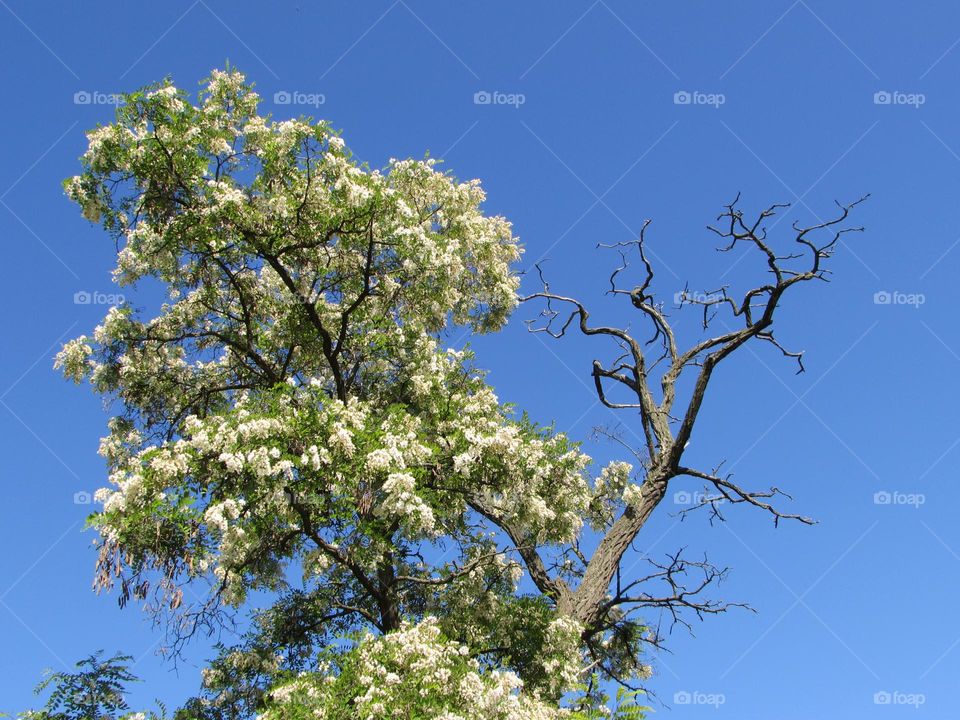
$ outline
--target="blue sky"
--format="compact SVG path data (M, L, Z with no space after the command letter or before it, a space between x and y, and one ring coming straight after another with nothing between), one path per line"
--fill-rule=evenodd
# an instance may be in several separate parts
M873 193L853 218L868 231L848 237L832 262L833 283L808 286L789 299L778 318L781 341L807 351L804 376L768 347L745 351L718 372L687 455L689 462L708 469L723 460L741 483L759 488L775 484L795 496L788 509L818 518L817 526L773 525L760 512L737 509L718 527L695 515L680 523L682 503L664 502L635 545L655 557L684 547L733 570L720 596L750 603L758 612L734 612L673 632L651 685L674 716L711 718L952 717L960 659L960 623L953 605L960 578L960 525L956 524L960 347L955 281L960 266L960 100L960 9L953 3L830 3L823 0L660 3L619 1L450 3L415 0L322 3L176 2L150 5L0 1L0 70L6 110L0 117L5 157L0 169L0 230L5 248L4 338L0 348L0 432L4 450L0 580L0 711L24 708L43 667L58 669L97 648L130 652L147 683L134 694L139 702L158 696L173 705L196 689L199 667L188 659L175 670L154 655L159 638L141 613L92 594L92 535L82 532L86 494L105 483L96 447L107 417L97 399L52 372L52 358L61 341L92 329L107 308L75 302L76 292L109 293L113 245L62 196L60 181L77 170L86 130L111 118L110 95L169 76L188 89L227 59L257 83L266 110L281 118L306 113L331 120L358 156L379 167L390 157L437 155L460 177L483 179L490 211L509 216L526 248L525 267L545 255L553 288L592 301L609 322L631 322L629 311L601 297L611 259L593 246L633 238L646 218L658 272L655 288L668 300L681 288L745 287L763 275L756 257L717 253L705 226L738 191L752 212L776 201L795 204L771 235L789 243L789 223L824 217L841 201ZM522 321L537 311L523 306L505 332L473 343L501 396L579 437L618 419L598 406L587 384L592 357L606 357L607 348L575 338L548 343L525 332ZM190 651L195 664L209 651L201 640ZM598 444L591 452L605 458L613 449Z

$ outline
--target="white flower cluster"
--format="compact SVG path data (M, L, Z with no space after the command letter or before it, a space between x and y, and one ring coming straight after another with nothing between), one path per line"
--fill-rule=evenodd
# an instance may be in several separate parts
M435 523L434 513L431 508L416 492L416 481L412 474L406 473L391 473L382 487L386 496L379 509L382 513L401 517L408 526L416 533L421 532L430 534L434 529Z
M604 467L594 482L593 493L589 509L589 518L592 528L602 530L613 521L619 505L623 500L623 496L633 470L633 466L625 462L614 461Z
M97 524L101 531L121 544L132 517L152 524L176 521L200 548L191 552L191 569L197 573L212 570L241 599L242 587L271 582L277 566L266 561L250 564L248 555L266 536L298 530L303 522L300 513L323 509L315 524L331 516L352 518L362 532L367 518L395 518L407 540L435 539L443 528L456 523L473 500L505 518L538 543L569 542L579 531L592 497L584 470L590 458L576 450L562 435L551 435L511 419L481 377L468 373L464 353L438 351L435 341L421 337L413 344L403 339L411 387L417 387L417 409L391 404L385 411L378 397L342 402L330 399L322 382L307 382L260 394L238 394L233 409L201 419L190 415L182 423L179 437L162 445L132 451L140 436L119 425L104 444L116 461L111 479L116 490L103 490L104 510ZM608 486L618 486L628 467L613 466L603 476ZM315 545L306 532L304 554ZM294 558L277 556L275 564ZM484 564L497 564L493 554Z
M340 717L345 711L359 720L382 720L421 717L433 720L556 720L570 716L569 712L544 702L536 695L524 692L522 682L513 673L496 671L483 672L467 647L445 639L435 618L427 617L422 621L381 637L370 636L359 644L350 660L349 680L317 674L306 674L271 691L269 708L258 720L291 720L302 717Z
M625 505L636 506L640 504L643 498L643 486L631 483L623 490L623 501Z
M549 691L556 694L566 691L582 680L583 665L581 633L584 627L572 619L560 616L556 618L548 625L544 645L543 669L550 682Z
M208 526L214 528L222 534L227 532L230 523L238 518L240 514L240 506L234 499L228 499L218 503L208 506L204 514L204 518Z
M540 542L565 542L574 539L581 529L590 494L584 472L591 458L575 449L568 449L565 435L545 435L506 418L496 396L488 386L482 386L467 398L452 430L456 433L458 453L453 457L454 471L469 479L497 478L497 482L480 483L484 504L528 530Z
M97 366L91 358L93 354L93 349L87 337L83 336L68 341L57 355L55 361L55 368L62 370L65 376L78 384Z

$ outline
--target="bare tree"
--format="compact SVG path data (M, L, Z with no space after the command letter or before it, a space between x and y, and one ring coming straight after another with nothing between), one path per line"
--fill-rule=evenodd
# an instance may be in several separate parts
M786 349L774 335L775 314L787 292L809 281L829 279L824 265L845 233L862 231L862 227L844 227L849 214L867 195L845 206L837 202L838 211L832 218L806 227L793 223L793 248L784 254L768 239L765 222L789 205L773 204L749 221L739 206L739 194L708 228L724 241L719 251L728 252L742 245L757 253L766 265L767 280L736 298L725 287L703 296L684 289L679 305L700 306L706 338L682 349L663 302L657 301L653 293L654 269L645 251L648 220L635 240L600 246L616 249L623 262L611 273L609 293L626 298L651 331L645 340L625 328L594 324L583 301L553 292L537 265L542 289L523 298L524 302L544 301L543 311L529 323L529 330L559 338L572 329L611 341L620 352L612 362L592 361L592 377L599 400L608 408L636 413L642 433L643 447L627 447L642 464L644 476L640 501L629 505L603 535L592 557L582 557L584 569L576 588L547 578L541 586L554 594L559 611L584 623L586 639L603 632L622 615L621 608L661 608L676 621L685 609L699 614L725 611L731 605L696 598L703 589L726 574L706 561L689 562L676 555L655 566L650 574L623 584L620 577L621 560L666 493L670 481L684 475L702 480L711 493L683 513L705 506L719 520L722 503L753 505L771 515L775 523L788 518L810 524L812 519L780 511L773 502L779 496L789 497L775 487L760 491L746 489L716 469L705 471L686 466L683 459L714 372L719 363L752 341L769 343L804 370L801 353ZM629 288L622 283L632 253L639 258L640 281ZM669 592L657 597L645 591L653 581L665 581ZM692 379L692 389L684 400L678 398L681 380ZM627 400L612 400L613 388L627 394ZM543 568L530 567L535 580ZM720 332L714 327L722 321L726 327ZM613 439L627 445L617 434Z

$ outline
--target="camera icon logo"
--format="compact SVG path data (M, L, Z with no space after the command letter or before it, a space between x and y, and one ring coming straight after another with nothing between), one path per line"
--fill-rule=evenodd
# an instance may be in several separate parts
M76 92L73 96L73 100L74 104L81 105L87 105L91 104L92 100L92 96L90 92L83 90Z
M873 698L874 704L879 705L887 705L891 704L892 700L892 696L890 692L884 691L879 691L874 694Z
M874 104L879 105L888 105L892 103L893 97L891 93L887 91L876 91L873 96Z
M79 291L74 294L73 298L74 304L81 305L87 305L91 304L92 300L92 294L86 291Z
M874 294L873 298L874 304L881 305L887 305L891 304L892 300L892 294L887 291L879 291Z
M492 93L485 91L481 90L476 92L473 97L475 105L488 105L492 103L493 99Z
M275 104L282 105L288 105L292 102L292 97L290 92L284 90L274 93L273 100Z
M92 495L87 491L79 491L73 494L73 500L74 504L79 505L88 505L92 503L93 499Z
M674 104L679 105L687 105L691 104L692 100L692 94L687 91L676 91L673 96L673 100Z

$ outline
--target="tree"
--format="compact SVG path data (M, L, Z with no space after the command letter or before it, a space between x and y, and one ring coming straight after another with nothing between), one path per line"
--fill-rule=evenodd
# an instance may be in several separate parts
M205 674L206 696L193 704L197 717L249 717L290 691L290 673L324 673L336 687L350 687L358 631L373 631L389 647L391 633L432 633L440 647L463 647L476 664L450 670L495 684L503 671L520 678L511 691L527 709L565 702L587 713L600 709L605 679L630 687L650 674L643 647L660 640L637 616L638 611L717 613L730 606L699 595L724 573L709 563L673 556L642 578L620 579L620 562L674 477L691 474L713 485L718 499L754 505L784 519L769 501L779 491L751 492L718 475L684 467L682 456L716 364L750 341L767 341L791 357L772 337L773 313L788 290L819 277L853 205L843 206L835 219L795 232L801 254L776 255L761 227L777 205L750 224L732 203L717 234L762 252L773 279L736 302L725 294L703 302L705 327L716 310L729 310L742 325L681 351L663 308L649 293L654 273L644 253L645 231L633 242L646 279L629 291L616 285L626 263L611 277L611 292L623 295L652 325L659 359L623 329L592 325L584 304L544 289L522 299L546 301L545 324L531 328L560 336L575 322L583 333L613 338L626 354L611 364L594 363L593 376L604 404L637 412L647 445L629 449L639 466L614 461L591 477L591 459L560 431L540 426L498 400L468 350L445 349L443 331L458 324L479 333L499 330L517 304L519 245L506 219L483 214L480 182L458 182L430 160L393 160L382 172L357 163L329 125L306 118L277 122L257 114L257 95L241 74L227 68L209 77L195 103L168 81L128 95L114 123L91 131L82 174L65 182L66 193L118 241L116 280L123 285L157 281L169 297L151 311L115 306L92 335L68 342L56 360L68 378L89 383L119 409L100 448L109 466L111 487L97 492L105 506L89 520L100 534L96 587L119 587L120 602L142 600L167 623L174 652L199 630L215 631L256 591L271 591L276 602L256 614L240 646L224 647ZM679 379L692 371L697 376L679 419L674 419ZM636 401L615 403L606 396L611 380L634 393ZM627 695L620 710L626 718L641 712ZM342 659L321 668L316 657L326 651ZM651 382L661 366L659 391Z
M691 293L687 287L680 295L678 303L702 307L702 329L707 332L722 311L740 325L702 339L686 349L679 344L662 302L656 302L651 290L655 272L645 252L646 221L637 239L606 246L618 249L622 262L610 276L610 294L626 297L653 334L643 343L620 327L591 325L588 311L581 301L553 293L541 274L543 289L523 299L546 301L542 323L530 329L561 338L573 324L586 336L605 337L613 341L621 352L611 364L593 360L592 375L599 400L608 408L638 412L644 443L642 447L626 447L644 469L643 483L624 490L625 510L604 533L597 549L585 566L577 588L561 587L557 593L557 609L589 627L603 621L604 615L617 606L660 606L672 610L685 607L700 613L721 611L724 606L690 600L722 573L706 563L690 563L673 556L669 565L655 565L656 572L622 587L618 579L615 593L609 597L610 586L633 539L663 499L670 480L682 475L702 479L712 493L683 513L709 506L713 516L721 519L722 503L747 503L768 512L775 520L792 519L811 524L812 519L779 511L769 500L784 494L776 486L762 492L746 490L715 470L708 472L684 466L683 459L716 365L751 341L767 342L798 364L798 372L804 372L802 353L787 350L773 335L774 316L785 294L793 287L812 280L826 280L828 271L824 265L844 233L863 231L861 227L843 227L852 209L867 197L846 205L839 204L836 216L808 227L793 223L795 252L779 255L768 239L764 222L789 205L771 205L748 222L738 205L739 195L708 229L724 240L723 253L743 244L759 252L767 267L769 280L736 298L729 296L726 286L707 294ZM628 250L634 249L642 266L641 281L628 289L618 284L621 273L629 267ZM674 592L671 596L657 599L631 592L655 578L664 579ZM703 570L704 581L692 590L674 581L691 566ZM607 388L611 383L631 396L627 402L610 400ZM690 374L692 388L686 401L678 404L678 387ZM557 305L572 308L568 314L556 309ZM827 239L820 241L818 231L827 231Z
M50 695L43 709L39 711L29 711L19 716L26 720L101 720L121 717L127 720L146 720L146 713L132 713L124 697L127 684L138 680L129 670L131 657L118 654L103 660L101 651L87 657L76 664L78 671L74 673L61 672L51 673L37 685L35 691L38 696L49 689ZM153 720L157 717L152 713L148 716Z

